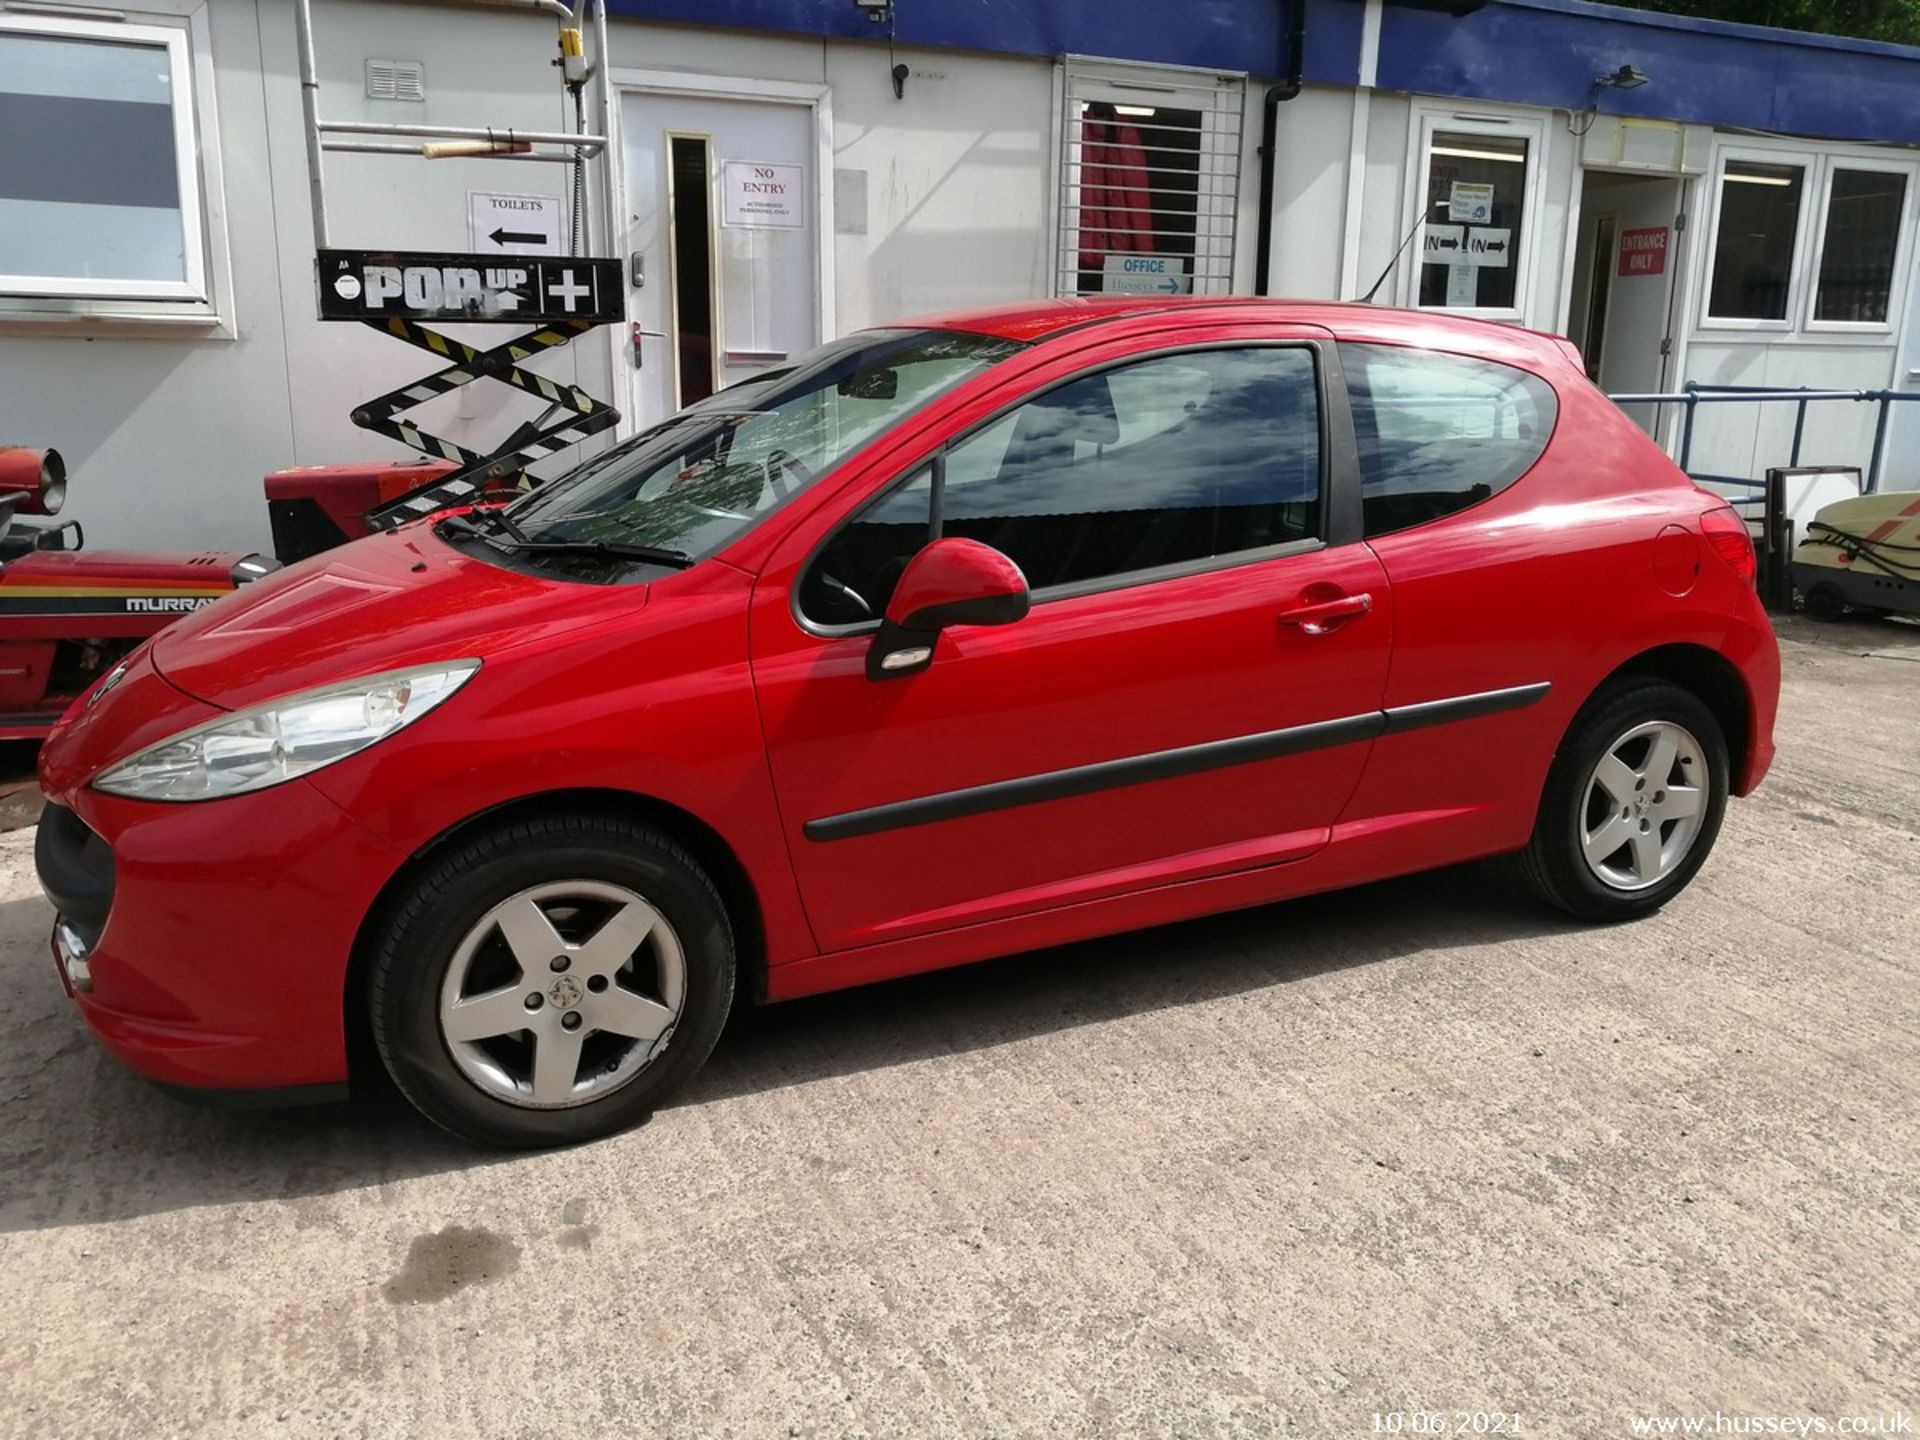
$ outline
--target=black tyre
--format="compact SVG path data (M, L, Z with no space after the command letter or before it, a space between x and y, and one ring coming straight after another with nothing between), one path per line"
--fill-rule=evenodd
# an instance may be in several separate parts
M480 833L434 864L398 906L371 961L368 996L371 1026L381 1057L403 1094L430 1119L463 1138L503 1147L532 1148L583 1142L639 1123L705 1062L726 1020L735 984L735 949L727 911L707 874L673 839L649 827L613 817L584 815L525 820Z
M1810 618L1823 623L1837 622L1845 613L1847 606L1843 595L1837 586L1825 581L1815 583L1804 593L1802 601L1805 612Z
M1663 680L1626 680L1605 687L1576 717L1550 769L1531 842L1517 858L1520 876L1541 899L1578 917L1605 922L1632 920L1657 911L1692 880L1709 854L1721 826L1730 785L1726 738L1713 712L1693 693Z

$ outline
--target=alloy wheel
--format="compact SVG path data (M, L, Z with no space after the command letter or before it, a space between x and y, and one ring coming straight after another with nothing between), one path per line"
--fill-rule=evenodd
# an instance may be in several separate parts
M572 879L523 890L488 909L456 948L442 985L438 1016L441 1035L461 1074L487 1094L515 1105L540 1109L569 1108L601 1099L635 1079L668 1042L685 1000L687 966L680 940L661 912L635 892L617 884Z
M1580 843L1585 862L1594 876L1611 889L1630 892L1648 889L1676 871L1685 862L1702 830L1712 779L1701 743L1683 725L1658 719L1633 726L1609 745L1590 775L1581 814Z

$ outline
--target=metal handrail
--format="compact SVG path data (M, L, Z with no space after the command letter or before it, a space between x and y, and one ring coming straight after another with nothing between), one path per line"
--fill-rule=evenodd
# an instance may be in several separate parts
M1697 407L1702 404L1764 403L1795 403L1796 414L1789 466L1798 466L1801 461L1808 405L1832 400L1878 405L1871 458L1863 479L1863 494L1878 490L1884 457L1892 404L1920 400L1920 392L1885 389L1839 389L1785 388L1689 382L1679 392L1620 393L1609 397L1618 405L1649 404L1660 406L1675 404L1685 407L1678 466L1692 476L1691 461ZM1765 482L1747 477L1695 476L1695 478L1759 489Z
M599 206L582 203L576 223L589 251L611 255L617 231L614 179L609 161L614 109L606 0L523 0L527 9L546 13L562 24L582 28L590 22L593 44L588 74L593 83L599 133L582 128L580 132L518 130L507 127L452 126L324 119L319 112L319 77L311 14L312 0L295 0L295 34L315 249L329 249L330 237L323 156L329 152L425 157L453 153L454 147L406 145L374 140L327 138L342 136L376 136L493 142L493 147L464 157L474 159L574 163L575 157L600 159ZM560 146L559 152L507 148L534 144ZM600 244L594 244L594 220L599 220Z
M432 138L474 139L506 144L529 143L553 144L574 147L593 153L606 145L605 137L593 134L521 130L508 127L421 125L381 122L333 121L321 119L316 122L322 132L343 134L409 136Z

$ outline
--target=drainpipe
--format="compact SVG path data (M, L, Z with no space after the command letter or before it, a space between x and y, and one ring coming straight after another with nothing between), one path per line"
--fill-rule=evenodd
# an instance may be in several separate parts
M1273 197L1275 181L1278 117L1279 105L1296 98L1302 91L1307 0L1291 0L1291 22L1288 34L1285 79L1267 88L1263 101L1262 139L1260 149L1259 209L1257 226L1255 292L1261 295L1270 294L1271 248L1273 229Z

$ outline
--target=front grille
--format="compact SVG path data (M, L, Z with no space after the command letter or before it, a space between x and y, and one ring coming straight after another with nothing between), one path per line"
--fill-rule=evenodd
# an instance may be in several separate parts
M49 801L40 819L35 846L36 867L43 890L64 919L92 946L104 928L112 904L115 882L114 858L108 845L68 808Z

